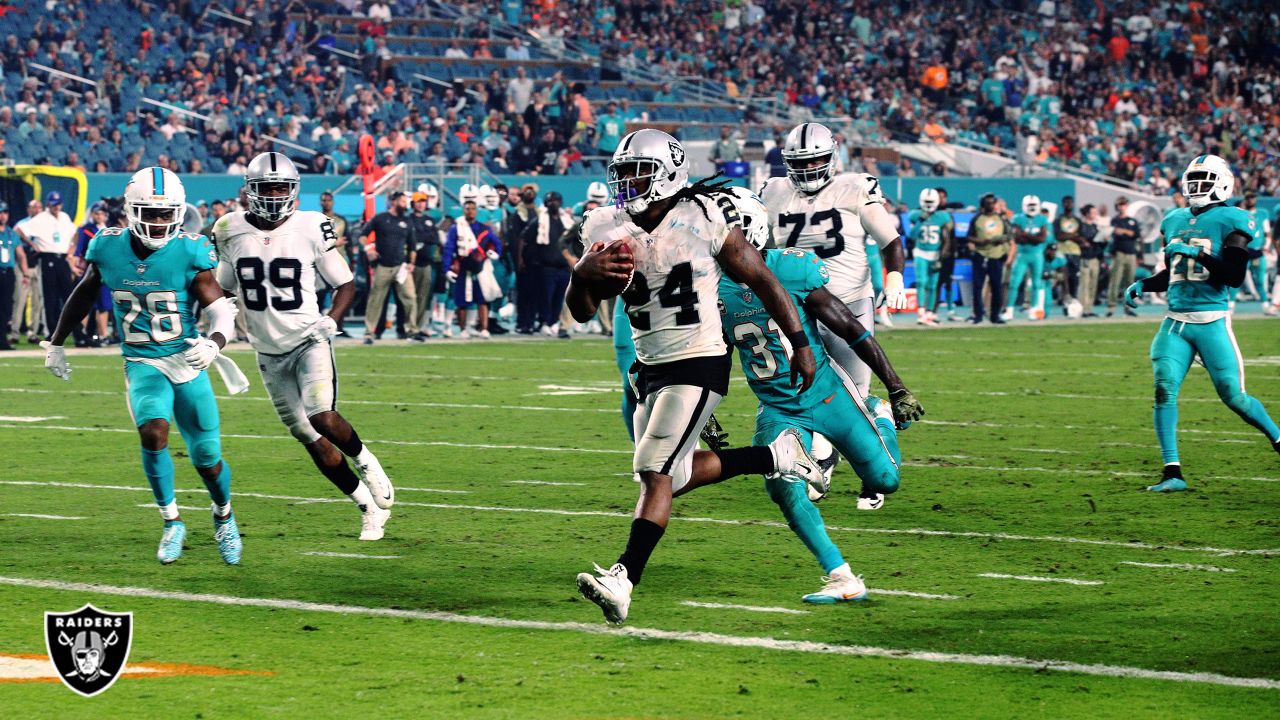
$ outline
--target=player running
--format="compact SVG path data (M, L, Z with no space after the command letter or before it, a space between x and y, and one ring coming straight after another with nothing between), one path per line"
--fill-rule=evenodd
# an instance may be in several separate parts
M1198 354L1223 402L1246 422L1263 432L1276 451L1280 453L1280 430L1257 399L1245 393L1244 366L1232 329L1227 290L1242 285L1249 265L1248 245L1254 238L1255 221L1245 210L1224 204L1233 194L1234 178L1229 163L1214 154L1195 157L1182 175L1181 188L1190 206L1166 213L1161 225L1167 267L1159 273L1128 286L1124 302L1132 308L1143 293L1167 291L1168 311L1150 348L1155 390L1154 422L1164 464L1162 481L1146 489L1155 492L1186 491L1177 446L1178 389Z
M331 342L355 295L352 271L336 249L337 237L330 219L318 211L295 211L299 190L299 174L292 161L278 152L261 153L248 164L244 178L249 210L227 213L212 227L219 258L216 277L224 289L239 296L264 384L282 422L306 449L319 471L356 504L362 515L361 540L381 540L394 498L394 488L376 458L336 407L337 391L336 363ZM329 314L319 312L315 290L317 275L335 289ZM344 455L353 459L359 477L349 468Z
M800 391L810 388L816 367L815 356L795 308L760 256L745 240L736 206L713 185L701 182L687 187L688 167L684 147L671 135L649 128L626 135L609 165L609 184L618 204L588 213L582 235L588 249L574 271L566 300L576 320L585 321L596 313L600 299L621 293L630 320L637 357L634 472L639 473L642 488L626 549L612 567L577 575L579 591L602 608L607 621L619 624L627 618L631 594L669 521L672 494L691 479L777 472L821 483L821 474L795 432L784 433L769 446L693 454L699 432L728 389L731 364L716 308L719 280L726 273L748 286L793 345L790 380L800 377Z
M173 461L168 451L170 417L175 419L191 460L211 496L215 540L222 559L233 566L241 562L242 542L231 504L231 470L221 453L218 409L207 371L233 333L235 307L219 288L212 271L217 263L216 251L205 236L180 232L186 208L185 190L179 178L168 170L153 166L134 173L123 192L128 228L102 228L90 242L83 258L89 266L67 301L51 339L40 344L46 349L45 365L55 376L70 381L70 369L62 345L93 307L102 287L110 288L117 325L121 329L128 407L141 438L141 462L165 525L156 556L165 565L180 558L187 533L175 500ZM198 335L193 309L196 302L210 318L209 336Z
M917 324L937 327L938 323L933 311L936 304L939 277L943 257L949 254L953 239L954 223L949 213L940 209L940 196L936 189L926 188L919 194L919 209L910 213L909 220L911 224L910 236L913 241L916 285L917 289Z

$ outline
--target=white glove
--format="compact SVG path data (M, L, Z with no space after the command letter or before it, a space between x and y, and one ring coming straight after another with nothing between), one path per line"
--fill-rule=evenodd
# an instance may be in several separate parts
M490 260L498 260L500 256L495 250L489 249L486 254Z
M183 353L184 358L194 370L205 370L220 353L220 349L215 342L204 336L193 339L188 339L184 341L191 347Z
M335 320L330 316L326 314L310 325L304 336L319 342L328 341L339 333L339 329Z
M446 272L446 277L449 282L456 282L459 275L455 272L451 270Z
M902 274L896 271L887 273L884 284L884 292L887 306L891 309L898 310L904 310L907 306L907 299Z
M66 381L70 381L71 368L67 362L64 348L59 345L55 345L46 340L40 342L40 346L46 350L44 366L47 369L55 376Z

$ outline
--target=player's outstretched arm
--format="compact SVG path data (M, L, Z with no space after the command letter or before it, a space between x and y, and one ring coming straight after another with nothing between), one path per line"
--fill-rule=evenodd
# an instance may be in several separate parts
M101 279L96 265L90 263L89 268L73 290L64 306L56 327L50 338L51 345L62 346L67 338L88 314L97 298L101 287Z
M770 316L776 323L792 345L793 355L791 359L792 385L796 385L799 374L801 393L812 386L816 372L816 361L800 322L799 316L790 296L766 265L760 252L746 241L740 226L734 225L730 230L717 257L718 262L726 273L736 282L747 285L759 298Z

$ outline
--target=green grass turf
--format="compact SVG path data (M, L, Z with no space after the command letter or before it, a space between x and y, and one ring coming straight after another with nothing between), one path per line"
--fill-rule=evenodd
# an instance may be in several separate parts
M1150 423L1149 322L884 333L881 342L928 411L927 419L903 434L904 486L878 513L856 511L857 480L843 464L822 510L837 544L873 590L870 602L834 607L804 607L798 597L818 587L820 570L786 527L756 478L742 478L677 499L674 519L633 599L630 627L970 655L994 655L1280 680L1277 553L1213 553L1279 548L1280 460L1259 435L1218 402L1202 369L1193 369L1182 395L1183 459L1194 492L1164 497L1137 492L1159 478L1159 455ZM401 488L385 541L358 543L359 518L351 504L242 496L234 502L246 545L244 565L228 569L217 558L206 513L187 510L187 554L167 568L153 560L161 525L138 464L116 355L71 353L75 380L67 386L47 375L36 357L0 356L0 416L63 416L31 424L0 420L0 482L0 498L0 576L245 597L447 612L486 618L602 624L599 610L576 595L573 574L614 561L624 541L637 487L632 483L609 343L578 340L340 347L341 406ZM876 657L853 657L586 633L205 603L0 584L0 653L43 653L42 612L73 610L88 600L107 610L135 612L132 660L200 664L268 672L273 675L126 679L89 701L56 684L0 684L5 717L467 717L788 717L854 714L881 717L1268 717L1280 714L1280 690ZM333 500L335 493L276 419L246 352L234 354L256 384L248 396L221 401L225 450L237 492ZM1237 321L1251 391L1280 416L1280 334L1272 321ZM755 402L737 380L718 414L735 444L750 438ZM177 459L180 505L205 508L208 499L188 463ZM802 615L686 607L686 600L808 610ZM981 572L1103 581L1090 587L987 578ZM1234 569L1236 573L1139 567L1124 562L1196 564ZM307 556L316 551L401 556L390 561ZM954 601L875 593L875 589L955 595ZM76 522L14 517L9 512L80 516ZM122 486L133 490L58 487L53 482ZM576 515L516 512L511 508L607 513ZM1109 541L1105 544L1052 541L1049 537ZM574 485L513 484L518 479Z

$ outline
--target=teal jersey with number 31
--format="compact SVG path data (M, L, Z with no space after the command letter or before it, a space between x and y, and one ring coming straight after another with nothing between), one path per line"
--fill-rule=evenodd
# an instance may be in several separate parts
M814 355L817 367L814 386L801 395L791 383L790 345L783 337L777 324L769 315L759 297L749 288L739 284L725 276L719 285L719 300L721 315L728 342L737 348L744 373L751 388L762 404L784 410L804 410L827 399L840 390L841 381L830 365L814 320L805 310L805 301L810 293L826 285L829 277L825 264L812 252L796 248L783 250L766 250L765 262L792 299Z
M123 333L122 354L127 357L159 358L188 350L185 340L198 336L189 288L197 273L217 267L217 255L212 243L203 235L181 233L144 259L139 258L132 247L129 230L122 228L102 229L90 242L84 258L97 267L104 286L110 289L116 321Z
M1216 257L1220 257L1225 239L1233 232L1239 232L1253 239L1255 221L1242 208L1218 205L1194 215L1190 208L1179 208L1168 213L1162 221L1161 230L1166 244L1177 241L1199 248ZM1210 282L1208 270L1194 260L1179 254L1171 261L1168 294L1168 307L1171 312L1187 313L1213 311L1226 311L1228 307L1228 287Z

